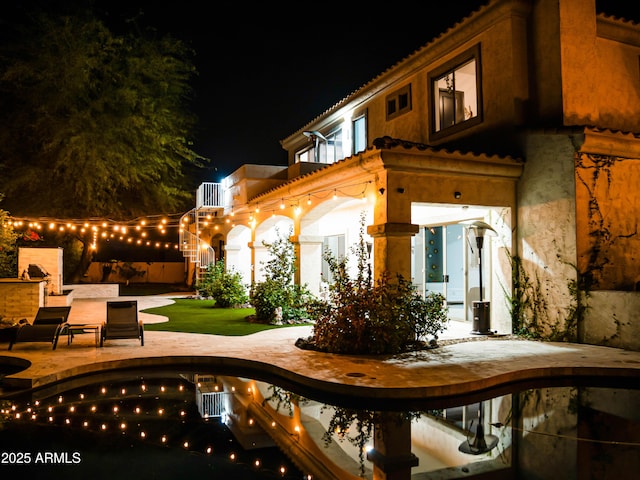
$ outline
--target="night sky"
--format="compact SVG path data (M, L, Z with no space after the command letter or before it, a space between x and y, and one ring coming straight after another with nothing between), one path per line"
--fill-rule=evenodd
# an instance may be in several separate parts
M375 8L373 3L357 2L361 9L345 7L350 2L297 2L285 7L273 2L262 2L249 6L247 2L227 2L220 12L210 11L206 2L186 0L177 3L179 11L169 11L158 2L150 2L142 8L150 23L190 43L197 52L195 62L200 75L195 84L197 96L195 106L200 122L195 151L211 159L211 170L203 175L202 181L218 181L245 163L286 165L286 154L280 142L375 77L436 37L486 2L479 0L457 0L453 2L425 3L421 14L416 14L416 2L399 1L387 3L385 8ZM639 6L627 0L598 0L597 8L619 16L640 21Z
M416 10L416 3L403 0L387 3L382 9L363 2L299 2L283 5L276 2L230 2L218 3L189 0L169 3L152 0L10 0L8 6L23 5L29 2L66 5L70 3L92 4L108 25L122 25L123 21L135 18L140 27L154 27L161 33L168 33L190 45L197 52L194 61L199 74L194 80L195 97L193 107L199 119L193 150L212 161L198 180L217 182L244 163L286 165L286 154L280 142L350 94L430 41L478 8L486 0L457 0L453 2L424 2L421 13ZM597 9L640 22L638 1L620 0L597 0Z
M465 0L454 2L455 8L448 12L425 9L421 15L415 15L415 2L394 2L392 12L358 2L364 10L348 7L348 2L326 3L298 2L286 6L271 2L249 3L245 2L226 2L219 11L211 10L209 3L192 0L177 2L178 9L170 9L157 2L133 1L119 8L112 0L103 0L104 8L114 20L141 12L138 21L173 35L191 45L196 51L195 65L200 73L194 84L196 91L195 108L200 120L195 147L196 152L211 159L211 169L203 175L202 181L218 181L244 163L287 165L286 153L279 144L282 140L381 73L431 40L484 2Z

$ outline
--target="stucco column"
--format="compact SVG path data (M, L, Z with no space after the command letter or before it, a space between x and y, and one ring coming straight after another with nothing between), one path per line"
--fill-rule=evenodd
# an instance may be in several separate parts
M418 458L411 453L411 423L409 419L400 417L398 413L383 412L380 421L374 425L374 448L367 453L367 459L373 463L373 480L411 480L411 468L418 465Z
M264 281L265 277L263 270L263 265L268 259L268 248L261 243L257 243L253 241L248 243L248 246L251 252L251 280L252 284Z
M312 294L320 294L320 286L322 267L322 255L323 237L314 235L294 235L289 238L294 246L294 253L296 257L296 270L294 276L294 282L299 285L307 285Z
M408 281L411 281L412 265L412 237L419 232L419 226L412 224L411 197L408 190L408 178L404 173L386 170L378 175L376 181L376 189L377 193L374 207L373 224L367 227L367 232L373 239L373 272L374 280L380 279L385 272L389 273L392 279L398 274Z
M388 272L392 278L397 274L401 275L405 280L411 280L411 242L412 236L417 235L420 226L409 223L387 223L377 224L367 226L367 232L373 239L374 279L379 279L384 272Z

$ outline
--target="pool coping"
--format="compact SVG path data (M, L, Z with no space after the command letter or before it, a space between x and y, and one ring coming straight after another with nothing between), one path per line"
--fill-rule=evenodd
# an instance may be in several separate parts
M398 403L427 403L471 395L488 396L508 388L582 381L591 383L640 385L640 353L614 348L579 344L507 339L487 339L482 342L462 342L444 345L434 349L391 356L366 356L329 354L299 349L294 341L309 331L302 327L292 327L236 338L208 335L150 331L145 333L145 346L136 345L133 341L115 341L101 348L94 347L93 335L77 335L71 345L60 345L53 351L46 345L23 347L0 356L13 362L30 362L25 370L3 377L4 385L14 389L55 389L58 384L89 376L114 374L134 370L181 370L192 372L213 371L267 381L303 394L307 392L347 404L367 399L368 404L384 407Z

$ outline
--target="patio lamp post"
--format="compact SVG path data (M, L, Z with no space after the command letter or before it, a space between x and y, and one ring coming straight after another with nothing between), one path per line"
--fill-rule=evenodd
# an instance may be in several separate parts
M490 225L482 221L477 220L473 221L468 221L460 222L473 232L476 240L476 246L478 250L479 266L479 301L473 301L473 321L472 334L487 335L494 334L490 329L490 302L484 301L483 288L482 250L484 245L484 238L486 234L495 236L497 233Z
M493 435L484 433L483 416L483 402L479 402L477 425L475 435L470 439L468 439L459 445L459 451L465 453L473 455L480 455L488 452L498 445L499 438Z

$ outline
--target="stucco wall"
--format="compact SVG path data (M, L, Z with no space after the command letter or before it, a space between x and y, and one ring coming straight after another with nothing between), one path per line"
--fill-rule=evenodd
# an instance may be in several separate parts
M562 34L565 40L562 45L563 79L562 91L565 125L596 125L627 131L638 131L640 127L640 117L637 113L640 109L640 91L637 87L638 77L638 58L640 54L640 40L637 30L608 18L598 18L597 22L593 22L593 0L577 2L563 2L563 7L566 11L562 21Z
M584 317L584 343L627 349L640 352L640 324L637 313L640 309L640 293L636 292L604 291L591 291L586 299L587 308Z
M369 143L376 138L386 136L435 145L466 137L477 132L500 132L500 143L492 146L492 150L502 150L505 143L511 142L511 137L504 133L523 121L524 107L529 101L529 86L526 71L527 51L526 30L526 18L518 14L505 15L505 8L490 5L484 13L473 19L462 29L445 33L441 41L420 52L413 62L390 74L403 79L383 89L379 94L367 99L361 106L367 109L367 126ZM435 110L429 91L429 74L475 48L479 48L482 77L482 105L477 106L484 120L477 125L458 133L451 133L441 140L432 138L433 126L429 125L430 112ZM412 106L408 112L389 120L386 116L387 96L410 83ZM490 29L485 25L488 16L492 16ZM384 73L379 80L385 79ZM521 7L512 7L519 11Z
M574 158L574 149L569 135L539 135L531 134L526 141L527 161L519 185L518 219L517 224L518 254L529 280L524 292L530 300L529 319L534 319L550 333L552 326L563 331L566 327L565 322L571 313L571 307L575 299L569 288L578 279L575 268L576 260Z
M163 283L176 284L185 282L186 268L184 262L132 262L133 268L144 273L140 276L136 276L129 281L135 283ZM103 271L102 269L105 264L100 262L93 262L82 280L87 283L101 283L103 276ZM112 283L124 283L128 280L118 273L118 266L121 266L123 262L118 262L113 265L112 270L106 281Z
M637 187L640 183L640 160L620 158L612 156L580 154L576 167L576 196L578 252L578 269L584 277L589 289L604 290L636 291L640 285L640 233L637 228L640 223L640 192Z
M523 434L516 445L518 462L518 478L530 480L535 479L563 479L578 478L575 463L567 460L577 458L577 442L566 441L558 432L568 437L578 437L577 430L578 418L570 403L576 400L575 395L569 387L536 390L530 390L520 394L519 404L521 408L521 416L522 428L537 434Z

